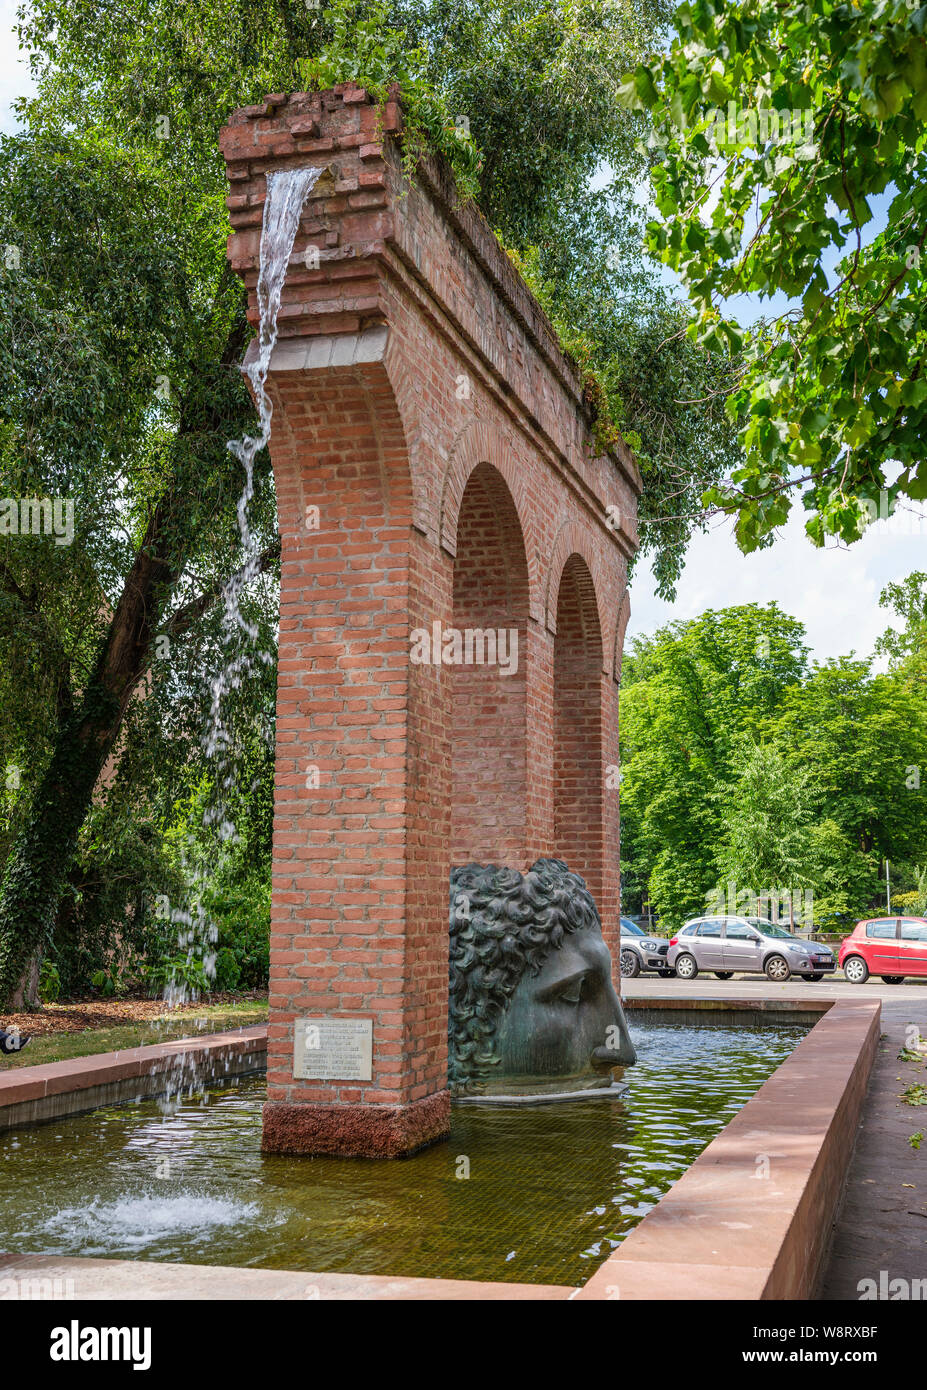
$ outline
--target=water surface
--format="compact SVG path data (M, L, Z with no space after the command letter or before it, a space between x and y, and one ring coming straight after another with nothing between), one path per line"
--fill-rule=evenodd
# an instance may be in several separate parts
M640 1062L625 1074L632 1088L624 1102L592 1101L511 1109L460 1107L453 1112L451 1139L406 1160L383 1161L264 1156L259 1152L264 1078L249 1078L166 1107L157 1101L122 1105L0 1136L0 1250L279 1268L581 1285L805 1035L806 1024L743 1028L630 1023Z

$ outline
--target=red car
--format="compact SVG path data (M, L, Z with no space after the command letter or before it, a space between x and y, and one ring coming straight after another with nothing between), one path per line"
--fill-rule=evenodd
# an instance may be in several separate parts
M864 984L871 974L879 975L885 983L900 983L906 976L927 976L927 919L915 917L873 919L860 921L849 936L840 944L838 960L847 981L857 984Z

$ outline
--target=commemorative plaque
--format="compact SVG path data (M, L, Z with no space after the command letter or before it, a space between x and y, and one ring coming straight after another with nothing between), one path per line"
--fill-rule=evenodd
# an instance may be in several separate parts
M295 1027L294 1046L294 1078L312 1080L345 1080L368 1081L372 1080L372 1020L317 1017L297 1019Z

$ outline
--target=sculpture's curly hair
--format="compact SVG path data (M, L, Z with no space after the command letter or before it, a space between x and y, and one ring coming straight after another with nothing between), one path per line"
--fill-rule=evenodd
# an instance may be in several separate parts
M450 905L449 1085L453 1092L479 1088L475 1084L499 1062L495 1047L497 1028L526 969L536 975L549 952L560 947L566 934L601 927L595 903L584 880L559 859L538 859L526 874L493 865L469 864L451 871Z

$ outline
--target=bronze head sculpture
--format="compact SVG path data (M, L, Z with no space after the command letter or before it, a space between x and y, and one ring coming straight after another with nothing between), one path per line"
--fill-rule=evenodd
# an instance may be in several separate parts
M472 864L452 870L450 900L450 972L449 1083L452 1094L523 1097L567 1094L610 1086L613 1067L633 1064L636 1058L621 1005L612 983L610 952L602 937L600 917L585 881L557 859L538 859L524 875L514 869Z

